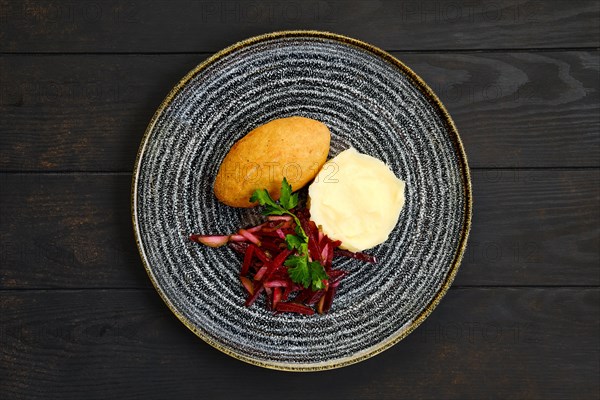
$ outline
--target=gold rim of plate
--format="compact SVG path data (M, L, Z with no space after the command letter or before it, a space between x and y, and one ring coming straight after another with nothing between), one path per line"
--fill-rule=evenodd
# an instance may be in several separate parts
M132 180L131 203L132 219L136 244L145 269L153 285L166 305L188 329L214 348L230 356L247 363L266 368L285 371L306 372L334 369L357 363L381 353L403 339L419 326L437 306L453 282L463 257L471 225L472 213L472 198L471 179L466 154L456 126L444 106L428 85L406 65L388 53L379 48L359 40L330 32L309 30L276 31L275 32L252 37L234 44L218 52L195 67L170 91L153 116L143 136L136 158ZM409 325L405 326L392 336L372 347L348 357L320 363L303 364L268 362L252 358L236 352L212 340L186 318L178 312L159 286L150 268L142 246L139 228L137 221L137 186L141 160L151 132L158 118L179 92L192 78L216 61L244 47L265 41L288 37L308 37L334 40L360 48L378 56L400 69L441 112L446 126L455 145L461 166L465 196L465 221L452 265L441 287L428 305Z

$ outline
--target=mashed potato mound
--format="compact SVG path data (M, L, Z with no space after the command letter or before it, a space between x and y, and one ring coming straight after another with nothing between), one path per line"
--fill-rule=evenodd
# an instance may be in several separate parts
M330 238L342 241L341 248L356 252L371 248L386 241L397 222L405 201L405 182L396 177L387 165L379 159L360 153L352 147L327 162L322 168L309 188L310 208L311 218Z

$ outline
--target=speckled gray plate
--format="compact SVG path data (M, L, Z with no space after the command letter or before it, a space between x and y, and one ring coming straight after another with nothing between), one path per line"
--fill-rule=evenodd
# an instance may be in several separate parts
M449 287L457 271L465 247L471 220L471 192L468 164L456 128L438 99L418 76L398 60L379 49L358 40L322 32L298 31L261 35L236 44L220 52L196 67L171 91L154 116L141 143L133 178L132 210L135 235L143 263L153 283L167 305L187 327L208 343L235 358L264 367L297 371L328 369L355 363L379 353L405 337L429 315ZM241 259L228 248L211 249L188 241L189 233L229 233L259 218L255 209L233 209L218 202L211 190L219 165L233 143L254 128L273 119L295 115L313 118L328 124L332 134L331 157L350 146L385 161L406 184L406 202L399 221L387 242L369 251L381 261L374 266L344 259L335 264L351 273L340 286L331 311L325 315L304 316L288 314L273 315L261 301L249 308L243 306L245 294L237 278Z

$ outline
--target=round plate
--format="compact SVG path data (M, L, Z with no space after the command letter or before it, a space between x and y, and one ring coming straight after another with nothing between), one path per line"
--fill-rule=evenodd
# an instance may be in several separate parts
M132 207L135 234L142 261L156 289L173 313L193 332L214 347L238 359L264 367L297 371L330 369L361 361L390 347L416 328L431 313L452 282L464 251L471 220L471 190L467 160L453 122L433 92L413 71L384 51L357 40L325 32L297 31L268 34L248 39L223 50L196 67L170 92L150 122L140 147L133 176ZM230 233L260 219L257 209L233 209L216 201L212 188L220 163L232 145L252 129L273 119L295 115L309 117L326 123L332 134L330 157L351 146L386 162L398 177L406 181L406 202L397 225L386 242L368 251L380 260L376 266L341 258L334 265L351 273L343 281L328 315L272 314L261 299L250 308L244 306L245 293L238 279L241 260L230 248L210 248L188 241L189 233Z

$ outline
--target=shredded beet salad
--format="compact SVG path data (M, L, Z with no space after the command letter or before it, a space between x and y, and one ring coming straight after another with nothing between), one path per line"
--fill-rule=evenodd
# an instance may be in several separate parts
M248 295L244 304L249 308L264 292L267 306L276 313L288 312L307 315L327 313L330 309L337 289L347 272L333 267L333 260L335 256L349 257L370 263L376 263L375 257L361 252L352 252L338 248L342 243L338 240L333 240L323 233L310 218L309 210L304 207L299 207L297 194L292 194L290 186L284 178L282 185L282 192L279 202L274 201L265 190L255 192L250 201L258 201L264 208L262 213L266 215L266 221L259 225L240 229L232 235L209 235L191 234L190 240L212 247L218 247L226 245L241 255L243 259L239 275L240 281Z

